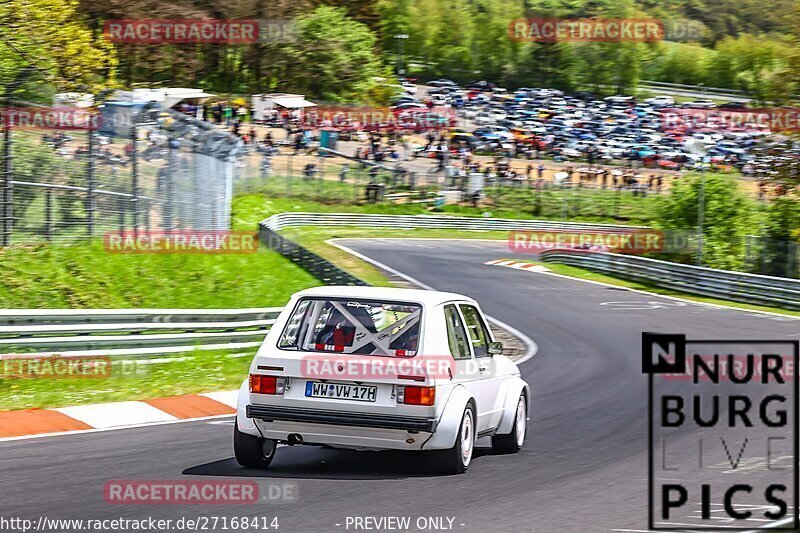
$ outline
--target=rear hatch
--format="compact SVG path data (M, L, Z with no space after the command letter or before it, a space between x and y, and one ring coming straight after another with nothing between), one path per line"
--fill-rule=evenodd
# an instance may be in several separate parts
M425 404L409 404L406 392L416 396L420 389L434 389L436 372L447 372L446 364L419 356L423 307L418 303L308 297L299 300L276 344L262 347L251 368L251 381L267 379L267 393L259 392L260 381L254 389L251 385L251 403L323 410L416 416L428 416L433 407L425 408Z
M274 377L279 381L274 392L270 389L268 394L251 393L251 403L257 404L336 411L354 411L381 414L393 414L413 416L428 416L429 412L422 405L404 404L407 393L413 388L434 388L435 376L425 368L422 356L412 358L382 357L359 355L336 355L324 353L309 353L296 358L259 356L254 363L251 375Z

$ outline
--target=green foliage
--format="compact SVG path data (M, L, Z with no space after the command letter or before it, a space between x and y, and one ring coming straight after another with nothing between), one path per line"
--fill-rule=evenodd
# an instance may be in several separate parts
M771 239L800 242L800 202L795 198L783 196L772 201L767 212L768 216L765 231L765 236Z
M301 91L329 101L353 101L361 98L377 85L382 73L380 59L375 53L377 37L367 26L348 17L346 9L323 6L297 19L297 39L288 46L288 54L292 61L292 85Z
M763 273L770 275L793 277L797 275L796 257L797 253L797 244L800 239L800 204L794 196L781 196L772 201L767 211L767 219L764 230L763 253Z
M113 84L117 62L113 46L102 37L98 37L82 22L78 12L78 0L8 0L0 4L0 25L3 29L3 37L0 41L0 87L4 87L13 82L26 66L34 67L43 80L62 90L84 90L95 91Z
M663 229L697 231L701 193L704 200L703 221L704 246L703 259L704 266L725 269L739 269L744 265L745 237L753 232L755 213L754 201L746 196L740 189L736 179L723 175L710 174L703 176L688 177L674 182L672 192L660 200L657 210L656 224Z
M716 85L709 82L708 70L714 62L716 54L714 51L696 44L663 42L656 46L657 53L653 60L647 63L644 74L644 78L671 83Z

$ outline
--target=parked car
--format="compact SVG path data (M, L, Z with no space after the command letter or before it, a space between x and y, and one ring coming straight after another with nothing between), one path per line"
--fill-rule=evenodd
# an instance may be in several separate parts
M664 95L660 95L655 97L645 99L644 102L653 106L672 106L676 103L673 97Z
M436 79L429 82L428 81L428 85L434 87L457 87L456 83L450 80L446 79Z
M356 449L430 451L443 472L462 473L470 466L477 436L491 436L493 449L505 453L518 451L524 444L530 408L530 389L513 361L502 355L502 345L496 341L478 302L458 294L407 289L341 286L311 288L294 294L275 322L251 363L249 379L241 383L233 439L235 458L242 467L268 468L281 444L296 445L307 444Z
M716 107L716 104L712 100L702 99L697 100L684 102L681 106L685 108L706 109L711 109Z
M401 86L405 91L406 92L410 94L416 94L418 89L416 85L412 83L406 82L402 82Z

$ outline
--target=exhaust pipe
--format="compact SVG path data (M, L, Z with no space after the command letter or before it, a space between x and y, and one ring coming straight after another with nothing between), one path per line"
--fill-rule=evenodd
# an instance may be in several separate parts
M294 434L289 434L287 440L288 444L291 446L298 444L298 445L303 443L303 438L300 434L296 433L292 433Z

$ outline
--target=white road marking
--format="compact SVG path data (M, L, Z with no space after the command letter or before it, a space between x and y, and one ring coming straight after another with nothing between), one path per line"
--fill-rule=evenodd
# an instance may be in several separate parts
M28 440L52 437L68 435L80 435L105 432L156 426L174 424L195 422L232 417L236 416L232 414L226 414L224 415L217 415L188 419L180 419L161 422L133 424L113 427L84 430L79 430L49 433L0 438L0 443L11 441Z
M614 301L610 302L603 302L598 305L625 310L643 310L679 307L687 306L687 304L683 302L636 301Z
M82 422L94 428L105 428L119 426L122 419L129 424L142 424L177 420L177 418L159 409L141 401L127 401L98 404L93 404L51 409Z
M369 263L406 280L426 290L435 290L434 288L418 280L380 262L364 255L336 242L338 239L330 239L325 242ZM489 321L508 331L522 340L526 346L526 352L520 357L516 359L516 363L520 364L534 357L538 351L538 345L529 337L518 330L499 320L487 315Z
M200 396L204 396L211 399L235 409L238 404L238 396L239 390L225 391L219 391L200 394Z

